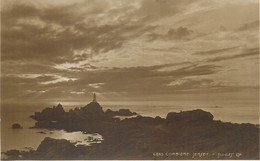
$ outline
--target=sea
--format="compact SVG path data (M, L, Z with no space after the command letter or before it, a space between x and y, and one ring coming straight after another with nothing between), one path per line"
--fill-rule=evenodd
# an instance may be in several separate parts
M36 149L45 137L49 137L59 139L66 139L78 145L85 145L90 146L97 143L102 143L103 137L99 134L85 133L79 132L67 132L63 130L32 129L31 128L36 122L28 116L35 114L33 112L39 112L47 107L57 106L57 103L53 104L15 105L2 105L1 110L1 153L11 149L24 150ZM168 112L177 112L197 109L201 109L212 113L214 117L214 120L220 120L224 122L241 123L246 123L259 124L259 102L227 102L217 103L215 102L207 103L196 101L183 102L169 101L144 101L118 102L110 102L100 101L99 103L103 108L104 111L108 109L116 110L123 109L128 109L141 115L154 117L159 116L165 119ZM89 103L87 102L60 102L63 106L66 112L76 107L82 107ZM19 123L24 128L20 129L11 129L13 123Z

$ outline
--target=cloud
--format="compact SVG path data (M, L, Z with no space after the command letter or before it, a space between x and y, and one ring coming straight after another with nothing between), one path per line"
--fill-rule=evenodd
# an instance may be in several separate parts
M256 14L256 8L254 3L236 1L227 3L223 1L216 2L177 0L172 1L164 0L139 0L113 1L109 0L69 1L14 1L10 0L4 3L1 14L2 18L1 34L2 38L1 68L2 94L3 100L18 101L29 100L71 100L75 99L84 100L87 94L94 92L105 95L110 98L114 95L139 98L149 95L157 95L159 99L164 95L177 95L181 93L186 93L190 94L204 92L209 94L226 89L236 92L247 87L258 78L250 72L252 68L259 68L247 58L240 62L245 68L237 70L236 59L256 56L259 52L257 41L258 37L256 31L259 21L255 20ZM247 74L251 81L236 79L231 80L226 75L233 78L242 74L238 72ZM229 72L232 68L234 72Z
M41 60L41 63L46 64L58 64L68 62L78 62L84 60L90 59L95 55L117 49L122 47L122 44L132 38L136 38L155 28L155 26L145 26L139 23L135 23L123 21L115 21L115 23L109 24L102 24L92 23L92 21L86 18L86 14L95 12L92 9L88 10L79 10L80 6L79 3L62 6L56 6L48 8L38 8L32 5L20 3L3 10L2 15L2 54L3 60L20 60L37 61ZM75 50L90 50L91 54L75 55L73 54ZM35 22L33 24L29 22Z
M202 51L196 52L193 54L198 55L213 55L226 52L228 51L232 51L234 49L239 48L237 46L235 47L231 47L219 49L214 50Z
M169 71L159 71L159 69L172 66L176 64L164 64L162 65L144 67L116 68L94 71L84 71L77 73L68 71L67 76L58 75L29 75L23 76L16 75L3 77L2 90L5 94L3 98L6 99L11 97L16 98L31 99L31 95L32 91L38 94L32 97L35 99L49 99L59 97L58 93L62 95L64 99L71 97L71 94L80 94L74 92L80 92L83 96L82 89L85 93L98 92L104 93L109 92L127 93L130 95L135 95L135 93L148 94L151 92L158 93L173 93L175 88L169 88L168 84L177 79L182 79L189 76L200 76L213 74L218 72L216 65L190 65ZM13 90L19 87L19 90ZM61 73L65 75L65 71Z
M217 88L221 87L221 83L215 82L214 80L208 79L181 79L173 81L169 84L167 85L170 87L174 87L174 90L178 91L182 91L182 90L186 91L191 90L197 90L198 88L203 89L201 88L208 89L213 88Z
M93 84L89 84L87 85L96 89L101 87L100 86L104 85L104 83L91 83Z
M188 37L188 36L193 32L185 27L179 27L179 28L175 30L176 29L170 29L167 34L170 40L171 39L184 39Z
M149 39L149 41L153 41L157 39L168 40L189 40L190 37L193 32L193 31L185 27L181 26L176 29L172 29L172 28L168 30L169 31L165 34L154 34L156 33L150 34L148 35Z
M259 48L251 48L253 49L248 49L243 52L239 54L233 55L224 56L220 56L213 58L208 59L209 62L216 62L225 60L229 60L234 59L248 57L258 55L259 55Z
M249 23L247 23L242 26L237 30L241 31L255 29L259 30L259 20Z
M141 1L141 7L137 10L135 14L138 16L145 17L147 21L154 21L163 17L169 17L181 12L182 12L188 9L188 6L194 3L194 1L180 0L171 1L165 0L145 0Z
M26 17L32 18L36 16L39 12L39 10L33 6L26 4L18 3L16 3L11 6L3 8L2 9L2 13L1 15L3 20L2 22L4 25L8 23L10 23L14 20L15 20Z

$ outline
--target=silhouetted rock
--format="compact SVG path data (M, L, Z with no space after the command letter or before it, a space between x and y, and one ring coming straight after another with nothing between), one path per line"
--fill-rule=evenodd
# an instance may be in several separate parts
M61 123L65 124L69 122L70 122L71 125L72 122L89 121L95 121L99 120L104 121L110 121L115 122L121 120L118 118L114 118L114 116L129 116L136 115L136 113L132 112L128 109L121 109L118 111L106 110L108 111L104 112L103 109L98 102L92 102L81 108L76 107L74 110L70 109L69 112L65 112L61 104L59 104L55 107L51 108L46 108L40 112L34 112L36 113L30 117L34 119L38 122L36 124L35 122L35 127L40 127L47 128L45 127L54 128L54 124L57 124L54 122L58 122L59 126L61 128L66 125L61 125Z
M111 109L107 109L109 110L106 110L105 114L108 116L112 117L115 116L133 116L138 114L136 112L132 112L128 109L119 109L119 111L112 111Z
M111 109L107 109L105 112L106 115L111 116L115 116L119 113L116 111L112 111Z
M156 115L155 120L159 120L158 121L163 119L159 116L157 116Z
M3 152L4 156L5 154L9 160L12 159L19 159L20 157L21 152L19 150L15 150L13 149L6 152Z
M56 115L57 114L63 114L65 111L63 108L61 104L58 104L55 109L55 107L54 107Z
M12 128L15 129L19 129L23 128L20 124L16 123L12 125Z
M154 125L156 124L156 120L155 119L151 117L147 117L146 115L146 117L138 115L138 116L130 118L126 118L120 121L121 125L123 123L127 123L129 125L135 125L137 124L146 126L144 125Z
M61 139L54 139L47 137L41 142L41 143L37 149L36 152L40 154L45 159L70 159L75 158L77 154L76 150L76 146L68 141L69 140Z
M130 116L138 114L135 112L132 113L129 109L119 109L119 116Z
M157 123L162 123L166 120L160 117L161 116L156 116L154 120L156 124Z
M99 119L97 120L104 119L105 115L103 110L101 106L100 107L99 103L95 102L92 102L90 103L81 109L85 115L85 118L89 120L94 120Z
M46 134L46 132L40 131L36 133L45 134Z
M35 114L30 117L38 121L54 121L61 120L64 116L66 112L64 110L61 104L59 104L55 107L51 108L48 107L43 110L41 111L43 112L35 112Z
M181 112L179 113L175 112L171 112L167 114L166 120L169 122L178 121L211 121L213 120L213 116L210 112L206 112L202 110L198 109L197 110Z

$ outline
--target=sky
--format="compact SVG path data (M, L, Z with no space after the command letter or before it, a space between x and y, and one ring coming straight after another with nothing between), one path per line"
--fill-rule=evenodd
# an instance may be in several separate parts
M176 100L189 101L193 100L210 101L227 101L258 102L259 94L259 2L255 0L197 0L191 1L183 0L56 0L23 0L1 0L1 102L9 103L85 101L91 100L92 93L96 92L98 101L167 101Z

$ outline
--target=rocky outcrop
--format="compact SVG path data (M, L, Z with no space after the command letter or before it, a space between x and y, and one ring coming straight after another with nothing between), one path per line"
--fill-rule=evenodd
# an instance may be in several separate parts
M12 125L12 128L15 129L19 129L23 128L20 124L16 123Z
M48 107L43 110L41 111L43 112L34 112L36 113L32 116L30 117L38 121L54 121L61 120L64 116L66 112L64 110L61 104L59 104L55 107L51 108Z
M84 107L80 109L81 113L81 115L83 114L84 116L83 117L87 119L88 120L101 120L106 119L105 114L102 108L99 104L100 103L94 102L92 102L90 103Z
M21 155L21 152L18 150L13 149L11 150L10 150L6 152L2 152L2 160L3 158L3 154L8 158L4 158L4 159L13 160L20 159Z
M119 109L118 114L119 112L119 116L130 116L138 114L136 112L132 112L128 109Z
M155 123L155 118L150 117L146 117L142 116L138 115L140 116L129 118L127 118L121 121L121 122L125 122L135 124L151 124Z
M213 115L209 112L204 111L200 109L196 109L198 110L187 111L178 113L176 112L172 112L168 113L166 119L168 122L185 121L191 121L195 122L200 121L212 121L213 119Z
M109 110L106 110L105 114L108 116L112 117L117 116L133 116L138 114L136 112L132 112L128 109L119 109L119 111L112 111L111 109L107 109Z
M114 118L114 116L132 116L137 114L136 112L132 112L128 109L121 109L118 111L106 110L108 111L104 112L102 106L97 102L92 102L81 108L76 107L75 109L70 109L69 112L65 112L65 111L60 103L56 107L50 108L46 108L40 112L34 112L36 113L30 117L37 121L36 126L36 127L40 127L41 126L53 128L56 122L61 123L75 122L86 121L99 121L97 120L104 121L117 121L120 119L118 118Z
M64 159L64 158L68 159L72 159L76 157L77 155L77 149L75 145L71 143L67 140L63 139L54 139L47 137L41 142L41 143L37 149L36 152L43 156L43 158L48 159Z
M63 139L54 139L49 137L45 137L36 150L31 149L28 151L10 150L2 153L8 158L5 159L13 159L15 160L20 159L25 160L23 159L30 160L43 160L41 159L48 160L73 159L78 158L79 154L81 153L80 148L78 148L72 143L67 140Z

